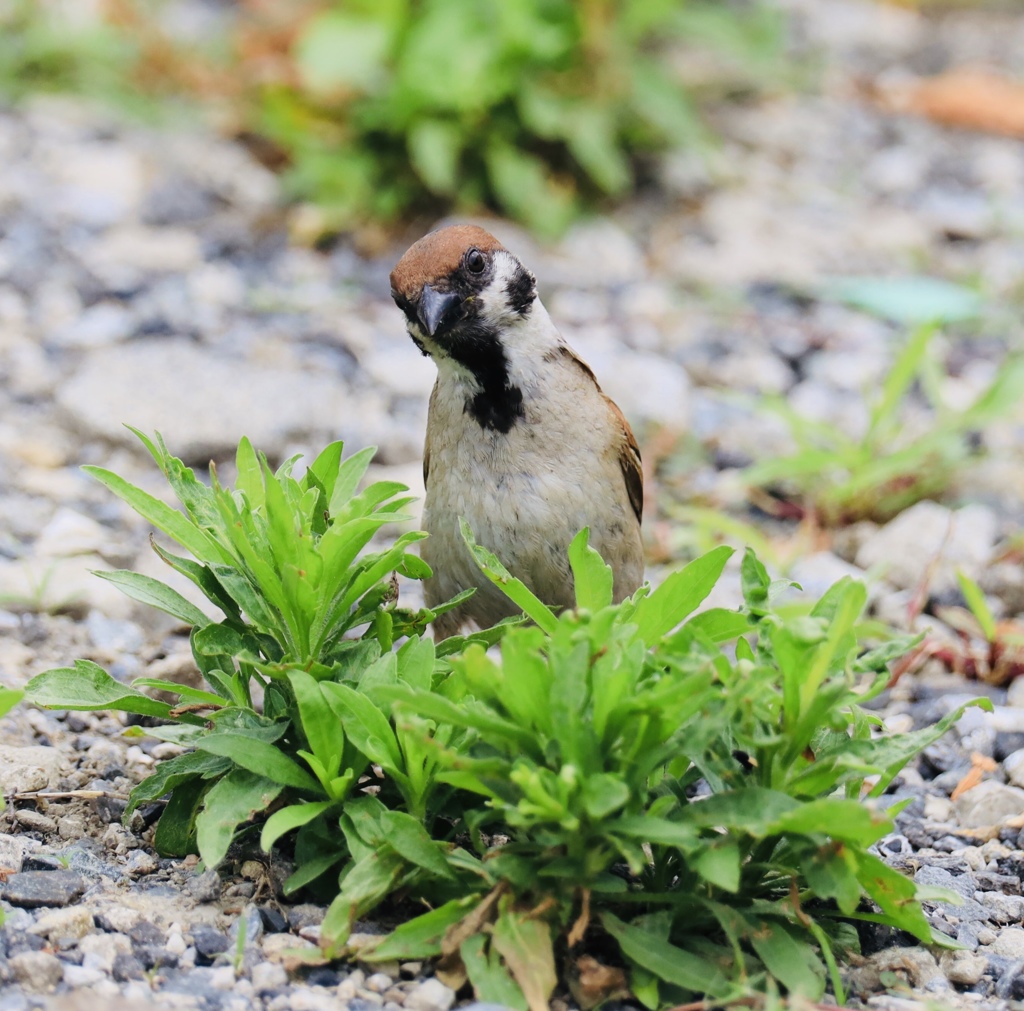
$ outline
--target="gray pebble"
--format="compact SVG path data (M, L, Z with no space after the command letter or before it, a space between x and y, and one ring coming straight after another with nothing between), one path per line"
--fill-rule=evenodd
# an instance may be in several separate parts
M6 882L0 889L0 896L13 905L29 908L66 906L78 899L84 892L88 884L87 880L79 874L63 870L52 871L25 871L8 877Z
M60 960L53 955L42 951L29 951L14 955L9 961L14 977L27 989L39 992L44 992L56 986L63 979L64 967Z
M190 895L198 902L203 903L216 901L220 897L221 889L221 880L216 870L211 869L189 878L186 886Z

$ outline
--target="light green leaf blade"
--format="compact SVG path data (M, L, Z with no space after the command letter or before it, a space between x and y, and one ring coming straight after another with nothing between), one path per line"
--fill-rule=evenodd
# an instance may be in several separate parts
M697 608L713 589L733 551L731 547L721 546L692 561L682 569L669 575L661 585L638 603L633 620L638 625L641 639L650 646L672 630Z
M649 931L627 924L609 912L604 912L599 916L603 925L619 944L624 955L632 962L651 972L660 979L696 994L705 994L712 997L723 997L730 989L725 979L702 958L677 946Z
M240 733L215 732L197 740L195 745L202 750L229 758L240 767L278 784L321 793L318 783L304 769L271 744Z
M209 868L217 866L225 856L238 826L248 821L254 814L267 809L283 788L282 785L244 769L234 769L218 781L208 792L196 821L197 842L201 857Z
M118 682L92 661L77 659L73 668L57 668L46 671L31 679L25 687L26 699L44 708L74 710L95 710L114 709L143 715L167 718L172 707ZM186 722L202 723L199 719L183 717Z
M613 599L613 569L605 563L598 552L589 546L589 528L583 528L573 539L569 547L568 555L573 572L577 607L596 611L611 604Z
M512 576L493 552L477 544L471 527L464 518L459 518L460 528L463 539L481 572L494 583L543 630L551 634L557 625L557 619L552 611L520 580Z
M197 607L168 585L154 578L128 570L118 570L108 571L94 570L93 574L117 586L130 598L158 609L180 620L187 625L201 627L212 622L211 619Z
M825 296L906 326L913 326L926 323L945 323L966 321L978 317L984 309L984 301L977 292L963 286L928 276L907 276L903 277L874 277L842 278L829 281L822 290Z
M265 823L260 837L260 846L263 851L269 853L275 842L285 834L308 823L332 806L332 800L310 803L290 805L274 813Z

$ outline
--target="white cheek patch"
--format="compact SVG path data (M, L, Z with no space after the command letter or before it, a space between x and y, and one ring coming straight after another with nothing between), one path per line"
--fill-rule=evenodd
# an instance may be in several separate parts
M522 268L514 256L504 250L499 250L494 253L493 262L494 270L492 281L478 294L480 320L490 329L501 330L523 318L509 304L509 288L516 280Z

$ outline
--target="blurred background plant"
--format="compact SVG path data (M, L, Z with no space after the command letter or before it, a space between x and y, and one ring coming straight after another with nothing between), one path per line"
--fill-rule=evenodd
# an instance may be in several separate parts
M15 0L0 10L0 90L15 97L37 89L65 89L139 104L139 96L176 96L201 101L227 131L246 140L264 161L284 173L286 193L311 205L303 225L312 236L368 223L392 224L411 215L496 209L544 235L557 235L581 212L643 186L658 151L709 146L710 136L698 110L700 97L749 91L781 76L781 14L756 0L585 0L239 0L217 31L186 39L162 14L161 0L106 0L92 17L79 9L68 32L66 4ZM709 57L726 73L708 74Z

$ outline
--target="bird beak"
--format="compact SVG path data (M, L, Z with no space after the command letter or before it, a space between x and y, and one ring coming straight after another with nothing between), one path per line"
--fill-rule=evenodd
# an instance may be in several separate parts
M427 283L422 290L418 308L418 317L426 333L432 337L453 310L461 304L462 300L460 296L454 293L442 293L437 291Z

